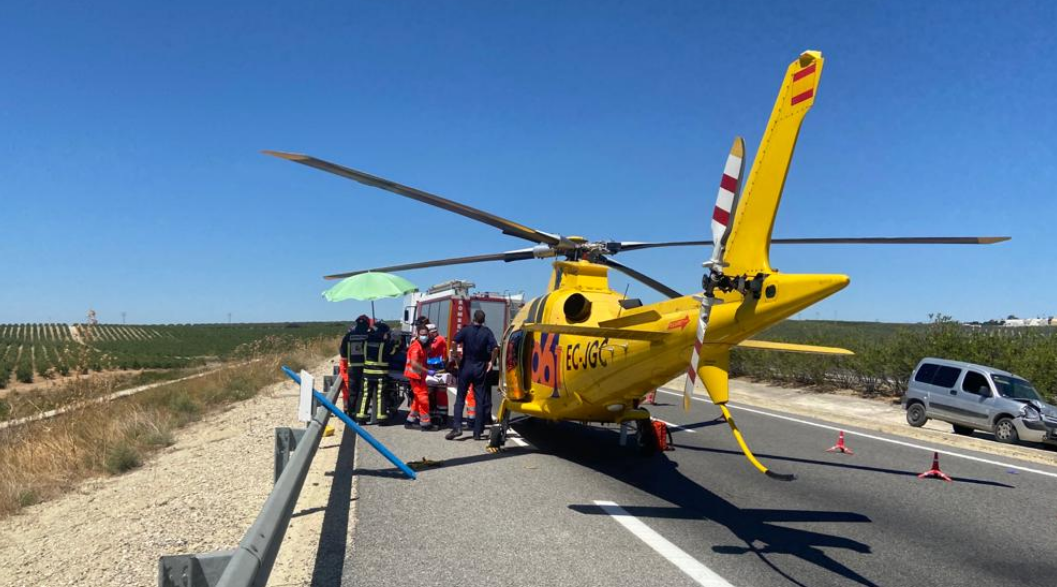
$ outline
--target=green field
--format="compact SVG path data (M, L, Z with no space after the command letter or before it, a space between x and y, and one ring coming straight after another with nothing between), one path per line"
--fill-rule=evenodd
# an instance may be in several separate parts
M43 324L0 324L0 388L7 387L13 378L27 384L38 378L49 378L77 373L118 369L169 369L195 366L248 356L256 352L287 346L293 341L323 337L332 338L342 335L348 326L336 322L170 325L126 325L104 324L91 325Z
M997 326L969 326L958 323L945 316L937 316L928 324L900 324L869 322L808 321L786 321L755 337L764 340L843 347L856 352L851 358L735 349L731 361L731 375L808 387L853 389L868 394L896 396L904 392L911 372L920 359L929 356L978 363L1010 371L1031 380L1040 392L1052 401L1057 395L1057 328L1049 327L1008 328Z

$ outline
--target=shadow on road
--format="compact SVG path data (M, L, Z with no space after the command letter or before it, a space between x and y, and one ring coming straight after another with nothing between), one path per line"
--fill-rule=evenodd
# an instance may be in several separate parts
M500 459L520 456L532 452L529 448L522 447L508 447L498 453L491 453L483 452L479 454L440 460L426 467L416 470L417 474L422 475L434 470L474 464L489 461L494 461ZM354 470L353 475L360 476L401 479L406 479L404 473L393 467L381 469L369 469L361 468ZM480 443L482 452L484 449L484 443Z
M341 583L348 541L355 448L357 434L344 433L340 442L334 472L326 474L334 477L325 510L312 577L311 586L328 586L337 585Z
M921 471L909 471L845 463L831 462L801 458L758 453L757 457L764 460L774 460L848 469L902 476L917 477ZM743 453L739 451L675 444L676 448L694 451L734 455L742 457ZM955 477L951 476L954 481L960 483L973 484L1013 489L1014 486L995 481Z
M678 424L679 428L691 430L719 425L725 425L726 423L723 417L720 416L715 419L688 424ZM678 429L674 431L678 433Z
M872 550L868 544L835 535L774 525L775 522L871 522L867 516L853 512L805 512L798 510L742 509L679 473L677 464L665 455L649 458L629 457L629 450L616 445L614 431L595 427L531 422L518 427L518 432L540 451L555 455L604 474L673 504L675 508L624 508L634 515L711 520L728 528L744 545L713 545L712 551L721 554L753 554L774 571L795 585L804 585L768 560L767 554L791 555L844 578L844 582L872 587L876 584L828 555L822 548L838 548L868 555ZM570 505L574 511L591 515L604 514L603 510L593 505Z

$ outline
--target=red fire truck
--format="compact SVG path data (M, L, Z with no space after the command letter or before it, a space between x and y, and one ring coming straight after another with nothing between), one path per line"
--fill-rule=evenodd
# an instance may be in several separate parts
M453 280L433 286L425 292L412 293L406 298L403 321L403 331L411 332L413 323L418 316L427 316L430 322L438 326L438 331L450 342L459 329L470 323L474 311L481 309L486 313L486 324L499 339L524 302L524 293L472 292L475 284L467 281Z

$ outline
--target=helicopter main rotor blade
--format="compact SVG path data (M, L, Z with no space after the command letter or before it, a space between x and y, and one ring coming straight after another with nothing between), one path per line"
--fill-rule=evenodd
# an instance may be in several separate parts
M635 279L657 291L672 299L682 297L683 294L648 276L636 270L606 257L601 257L599 262L619 271L634 279Z
M969 237L871 237L833 238L794 238L772 239L771 243L780 244L946 244L969 245L986 245L1011 240L1009 236L985 237L971 236Z
M988 237L976 236L966 237L834 237L812 238L775 238L771 240L772 244L891 244L897 245L920 244L984 245L1007 241L1012 237L1004 236ZM714 242L710 240L693 241L649 242L620 242L617 249L619 252L655 248L685 246L710 246Z
M328 280L340 279L368 272L391 272L452 265L499 261L510 262L531 259L535 257L531 248L494 254L461 257L380 267L324 276Z
M414 188L307 155L265 150L263 153L319 169L363 184L381 189L427 204L431 205L500 229L503 233L541 244L556 245L562 241L558 236L536 230L515 222L469 206Z

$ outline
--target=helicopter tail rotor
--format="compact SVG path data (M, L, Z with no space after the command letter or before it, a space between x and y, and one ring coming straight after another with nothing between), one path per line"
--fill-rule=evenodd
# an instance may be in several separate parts
M708 271L703 279L704 293L701 303L695 341L684 387L683 400L684 410L689 411L696 380L699 375L713 403L719 407L739 446L750 463L761 472L773 479L787 481L793 480L796 476L777 473L767 468L755 457L738 428L726 404L729 399L729 347L725 345L704 354L703 348L712 307L722 301L717 299L715 290L727 291L746 290L751 294L751 289L744 279L732 280L723 273L725 252L732 222L737 209L741 193L741 179L744 173L744 140L736 136L726 163L712 217L713 254L704 265Z
M712 307L717 302L713 285L713 275L722 275L723 256L730 230L730 225L736 211L740 192L741 178L744 172L744 140L740 137L736 137L729 153L722 176L715 206L713 210L711 225L713 240L713 252L710 260L703 264L710 270L704 281L705 289L700 308L694 345L684 387L683 402L684 410L689 411L693 391L701 364L702 348ZM726 401L726 370L723 369L723 392L708 386L708 380L704 382L714 402Z

